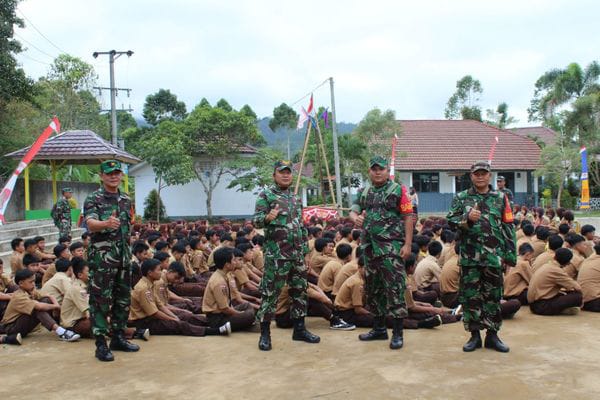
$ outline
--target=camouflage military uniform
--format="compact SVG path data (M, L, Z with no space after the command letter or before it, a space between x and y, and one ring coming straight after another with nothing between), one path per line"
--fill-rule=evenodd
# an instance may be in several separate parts
M395 318L404 318L408 315L404 297L404 292L406 288L406 276L403 260L400 255L400 251L404 244L405 239L403 218L408 214L412 214L412 205L405 186L389 181L381 187L370 187L361 191L351 210L359 214L364 210L366 211L361 240L361 245L365 259L365 288L367 303L371 312L377 317L385 317L389 315Z
M264 190L257 199L253 221L257 228L264 228L265 240L263 249L265 258L264 273L261 281L260 288L262 302L256 316L258 321L271 321L274 314L277 300L283 286L287 283L292 304L290 311L292 319L302 318L306 316L307 306L307 268L304 262L304 256L309 252L307 242L307 232L302 222L302 209L300 200L289 188L284 190L275 185ZM265 218L276 205L279 205L279 215L269 223L265 223Z
M463 318L465 329L471 331L485 329L496 331L500 329L502 320L500 302L503 292L503 279L502 262L513 265L516 263L516 235L512 224L513 220L509 199L504 193L493 190L491 186L486 194L478 193L474 187L459 193L454 198L447 217L449 225L458 230L460 246L459 264L461 268L459 291L459 300L463 307ZM468 220L468 214L476 205L481 214L480 219L474 223Z
M66 236L70 236L71 232L72 223L71 216L71 207L68 200L64 198L59 199L54 207L53 214L52 216L54 221L55 226L59 229L59 233L61 237Z
M109 193L103 187L87 196L84 206L85 220L90 218L100 221L106 221L115 211L121 225L118 229L106 229L102 231L91 233L91 239L88 254L88 258L90 266L89 278L90 306L90 316L92 320L92 331L94 336L107 335L112 325L112 331L121 331L125 329L128 320L130 300L131 262L132 257L129 242L130 238L131 200L124 192ZM108 319L110 314L110 326Z

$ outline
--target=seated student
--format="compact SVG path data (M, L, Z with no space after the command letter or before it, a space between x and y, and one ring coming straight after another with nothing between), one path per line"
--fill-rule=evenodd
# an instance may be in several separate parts
M435 291L439 297L440 290L439 279L441 273L441 269L438 263L438 260L442 251L442 246L439 241L433 240L428 245L428 255L418 263L414 271L414 279L417 286L416 289L423 291Z
M43 297L51 296L55 298L59 304L62 304L64 296L67 291L72 284L72 269L70 260L60 258L55 261L56 269L56 274L43 285L39 292L39 294Z
M440 299L443 305L449 308L456 308L459 304L459 299L458 297L460 269L458 262L459 243L456 243L453 248L452 254L448 256L446 261L442 268L439 281L440 283Z
M454 251L454 246L455 236L453 232L449 230L445 229L441 233L440 238L443 244L442 252L438 261L439 266L442 267Z
M527 223L522 226L523 237L517 240L517 249L520 248L521 244L526 243L527 243L531 244L534 238L535 231L535 227L531 223Z
M575 217L573 211L569 210L566 210L563 214L563 218L561 222L561 223L565 223L568 224L571 232L578 234L580 233L581 227L580 223L577 221L575 221Z
M573 279L577 279L580 267L585 258L584 254L587 247L585 240L581 235L572 233L567 235L565 240L567 248L571 249L573 256L569 264L565 267L564 271Z
M22 261L24 268L29 270L34 273L35 277L36 286L41 287L42 278L44 273L41 262L38 258L31 254L25 254Z
M252 239L252 243L254 246L254 248L252 264L262 273L264 269L264 254L262 248L264 244L264 236L257 233Z
M82 242L78 241L73 243L69 246L69 252L71 255L71 257L78 257L84 259L85 254L84 250L84 245Z
M160 235L156 234L151 234L153 235L148 236L147 241L152 258L153 256L156 251L155 247L156 243L160 240Z
M178 308L186 310L196 314L202 314L202 297L198 297L180 296L176 294L171 290L169 288L177 284L182 283L185 277L185 269L182 263L176 261L171 263L166 271L163 270L161 281L166 289L164 289L168 296L168 304Z
M358 264L357 259L362 256L362 250L359 246L355 251L355 255L353 259L342 266L339 272L336 274L334 282L331 293L333 297L337 296L339 290L344 282L358 271Z
M346 322L334 312L335 310L332 300L327 296L323 290L316 285L309 283L307 290L308 299L307 306L307 315L313 317L322 317L330 323L330 329L335 330L355 330L355 326ZM293 327L293 322L290 311L291 301L289 294L289 288L287 285L283 287L277 302L275 317L277 327L281 328L288 329Z
M190 260L192 269L195 275L205 276L208 281L209 273L207 261L207 257L205 254L205 247L200 238L194 238L190 240L190 246L192 251Z
M585 238L585 242L587 246L584 254L586 258L591 256L591 255L595 254L594 248L595 244L595 226L587 224L581 227L581 235Z
M252 282L253 282L257 285L259 285L263 275L263 272L254 266L253 262L255 258L255 253L256 251L254 245L250 242L246 242L248 243L243 243L236 246L243 254L242 262L243 268Z
M147 259L152 258L151 254L149 250L149 246L145 242L137 240L139 241L134 242L132 246L131 278L131 285L133 288L142 277L141 270L141 264Z
M154 288L154 282L161 278L160 262L155 259L148 259L142 263L141 269L143 276L131 293L131 302L129 320L137 329L149 329L152 335L179 335L194 336L217 335L227 335L230 327L224 326L216 329L208 327L196 325L181 320L176 316L164 305L157 301Z
M569 225L565 223L561 223L558 227L558 233L561 237L563 240L567 237L566 236L570 231L570 227Z
M171 257L169 253L160 251L156 251L153 257L153 258L158 260L160 263L161 271L163 271L167 270L169 266L171 261L170 260Z
M334 248L334 244L332 240L327 238L320 238L315 241L315 252L310 260L310 265L311 269L315 274L316 281L313 283L316 283L318 279L318 276L321 272L324 266L330 261L335 260L333 253Z
M536 314L547 315L567 314L572 315L576 314L582 304L582 299L581 286L567 274L564 268L568 265L573 256L571 250L564 248L555 251L555 260L546 264L534 273L531 279L527 296L531 311Z
M427 252L428 246L431 241L431 239L428 235L418 234L420 235L415 235L413 238L413 243L417 244L418 249L417 258L417 264L427 256Z
M70 260L71 256L68 247L62 244L58 244L58 245L54 247L53 252L55 256L55 262L48 265L43 275L42 282L42 286L56 274L56 266L55 264L56 260L61 259Z
M50 262L56 258L56 255L46 253L45 248L45 238L41 236L37 236L30 240L32 240L36 247L33 250L33 255L40 259L43 264ZM27 252L28 245L26 240L25 246Z
M346 243L337 244L336 251L337 259L332 260L327 263L322 270L318 280L318 286L330 299L334 298L332 294L333 286L337 275L345 263L349 263L352 259L352 255L353 249L351 245Z
M216 270L211 276L208 282L203 298L202 309L207 315L209 326L214 328L230 323L232 332L246 329L250 327L254 324L254 310L249 303L237 298L238 304L234 306L233 301L231 283L226 274L234 271L235 267L234 262L234 249L227 247L223 247L212 252Z
M81 242L83 246L84 251L83 249L84 254L82 258L85 260L89 259L88 258L88 252L90 241L90 235L88 232L84 232L81 236Z
M346 322L359 327L373 327L374 316L365 306L365 297L364 288L365 280L364 257L358 257L357 262L357 272L345 281L341 286L335 298L334 304L336 310L336 314Z
M247 243L243 243L234 249L235 257L239 257L236 263L235 267L231 273L233 275L236 287L241 293L257 298L261 297L257 282L253 281L250 277L251 275L255 280L257 277L245 264L244 258L252 259L252 246Z
M540 225L535 228L535 237L532 239L531 244L534 250L533 258L536 258L545 251L547 239L551 235L549 230L546 226Z
M213 270L215 265L214 260L214 252L218 249L226 247L231 248L235 247L234 245L234 241L232 237L229 233L225 232L220 235L219 245L215 248L213 250L209 256L207 262L209 269Z
M89 295L87 289L89 274L89 270L88 263L82 258L74 257L72 261L73 276L74 278L73 282L65 294L61 307L60 318L62 326L73 331L82 337L87 338L92 338L91 322L89 314ZM149 336L149 330L141 330L137 331L133 328L125 328L125 339L137 339L148 340Z
M556 250L563 247L564 242L562 238L558 234L553 234L548 237L548 249L541 254L532 261L532 273L534 273L542 266L554 259Z
M19 288L11 297L3 318L0 324L5 332L10 335L20 334L24 338L41 323L44 327L50 331L55 332L60 340L72 342L77 340L81 337L77 334L56 324L49 312L56 310L60 310L60 306L53 297L48 297L42 298L35 289L35 274L28 269L24 269L17 272L15 276L15 282Z
M517 263L515 267L510 269L504 278L504 296L505 300L518 299L522 305L527 305L527 293L529 284L532 274L531 260L533 259L534 250L530 243L525 242L519 247L518 252L519 255Z
M577 279L582 289L583 305L582 309L587 311L600 312L600 244L595 244L594 249L595 253L582 262Z
M25 251L24 240L20 238L16 238L11 241L11 247L13 252L10 257L11 275L11 279L15 274L18 270L20 270L24 268L22 261Z
M336 244L334 250L341 244L347 244L351 245L353 241L352 236L352 227L347 226L343 226L339 232L340 236L340 240L336 242Z
M2 274L3 268L3 262L0 258L0 320L2 319L7 306L12 296L12 293L19 289L16 285L6 276Z

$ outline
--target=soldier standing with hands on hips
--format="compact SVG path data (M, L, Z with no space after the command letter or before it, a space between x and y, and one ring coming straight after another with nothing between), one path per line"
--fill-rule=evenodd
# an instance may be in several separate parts
M261 299L261 305L256 315L256 319L260 322L261 334L258 346L260 350L266 351L271 350L270 324L275 312L277 300L284 285L288 284L288 292L292 302L290 311L294 326L292 339L312 343L318 343L321 339L307 330L305 326L305 318L307 311L307 280L308 264L307 260L309 253L307 242L307 232L302 221L302 207L299 199L290 188L293 180L291 161L277 161L274 165L273 179L275 184L261 192L257 200L253 220L255 227L264 229L265 242L263 247L265 259L264 272L260 285Z
M359 335L360 341L388 340L387 325L387 316L392 317L392 338L389 345L391 349L400 349L403 345L403 319L408 315L404 294L406 287L406 273L404 267L404 261L411 253L413 229L413 213L412 204L406 187L390 180L390 172L387 159L377 155L370 160L369 177L372 185L361 191L351 210L350 216L358 227L363 227L361 242L365 264L365 285L368 308L374 315L374 326L368 333Z
M102 187L88 196L84 204L84 213L86 222L91 233L91 241L88 252L89 264L89 310L92 323L92 332L96 340L96 357L101 361L113 361L114 357L111 350L134 352L140 350L138 346L127 341L124 336L129 314L131 283L131 272L130 265L132 257L129 244L131 219L131 201L128 195L120 191L119 187L123 178L123 170L120 162L116 160L109 160L101 163L100 172ZM112 337L109 349L105 337L112 333Z
M494 191L490 185L491 175L491 165L485 161L479 161L472 165L470 175L472 183L471 188L457 194L453 200L447 219L450 226L459 232L459 263L460 267L459 300L463 308L463 320L465 329L471 333L471 337L463 347L463 351L470 352L482 346L480 330L487 329L484 347L507 353L510 349L497 336L502 323L501 308L500 302L503 294L503 276L502 263L514 266L517 258L515 245L516 237L510 200L507 194L500 191Z

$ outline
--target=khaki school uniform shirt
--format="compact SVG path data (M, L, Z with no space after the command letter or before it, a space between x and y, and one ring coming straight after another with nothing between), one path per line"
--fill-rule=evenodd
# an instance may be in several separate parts
M12 285L12 281L0 271L0 293L6 293L7 289L9 289Z
M336 260L329 261L323 268L319 277L318 282L318 286L325 292L331 292L334 284L336 275L338 274L341 269L343 265L341 260L335 259Z
M262 251L257 248L254 249L254 254L253 258L252 263L255 267L261 271L265 270L264 269L264 255Z
M581 265L585 259L584 255L578 252L577 250L571 249L573 254L573 257L570 262L564 269L567 274L573 279L577 279L577 276L579 272Z
M156 280L153 285L154 297L156 301L158 306L164 306L168 305L169 293L168 284L166 280L166 271L163 272L161 279Z
M19 253L15 251L14 250L10 257L9 262L10 260L11 273L11 277L14 277L17 271L24 269L23 263L22 262L24 253Z
M594 254L595 254L594 248L595 244L592 240L587 240L585 241L586 247L583 255L586 259Z
M53 296L56 300L61 305L65 294L72 284L72 279L63 272L57 272L54 276L43 285L39 292L42 297Z
M516 235L517 241L523 237L525 236L525 235L522 229L520 228L516 231Z
M561 288L567 291L576 290L581 290L580 285L567 274L556 261L551 261L543 266L533 274L529 286L527 298L529 303L532 303L539 300L543 300L553 298L561 292Z
M415 307L415 302L412 294L412 290L405 290L404 293L405 301L407 309L409 310Z
M458 255L455 254L447 260L442 269L440 276L440 291L443 293L454 293L458 292L459 282L460 268L458 264Z
M588 302L600 298L600 255L594 254L582 262L577 279L582 289L583 298L583 302Z
M538 239L537 237L534 237L531 242L534 252L534 259L536 258L546 250L546 241Z
M7 325L14 322L22 315L31 315L35 306L35 301L39 300L41 297L37 291L35 290L30 294L20 289L13 293L6 309L4 317L0 323Z
M433 283L438 283L441 272L441 269L435 257L428 254L423 260L418 263L414 273L414 277L417 287L415 290L424 288L429 287Z
M342 285L335 299L335 305L338 310L352 310L356 307L364 307L364 282L359 272L357 272L346 280Z
M249 277L245 269L242 267L243 268L236 269L232 272L233 276L234 276L237 289L241 291L242 287L250 281Z
M217 269L211 276L208 282L204 293L202 305L202 311L205 313L219 313L230 306L231 302L231 289L228 278L222 269Z
M159 311L156 298L155 299L154 283L144 276L139 281L131 292L131 301L129 319L134 321L150 317Z
M342 267L336 275L332 289L332 293L335 297L338 294L339 290L344 282L350 277L358 271L358 263L356 259L353 260L343 265Z
M529 261L519 258L515 267L510 269L509 273L504 278L504 296L507 297L519 296L523 291L528 288L532 273L531 265Z
M523 243L527 243L531 244L533 236L523 236L523 237L517 240L517 244L516 249L518 251L520 247Z
M53 263L51 263L46 270L43 275L42 280L42 286L43 286L57 273L55 264Z
M445 244L443 245L443 249L439 259L438 260L438 264L443 267L443 266L450 257L455 253L454 250L454 245L449 243L450 244Z
M541 267L551 261L554 260L555 255L555 251L553 250L548 249L548 250L539 255L539 256L532 261L532 273L534 273Z
M319 274L320 274L325 265L330 261L335 260L335 257L331 256L327 256L321 253L317 252L315 252L310 261L310 265L313 270Z
M203 251L201 250L194 250L192 253L191 260L191 264L192 270L196 273L203 273L207 271L208 271L208 267L206 257Z
M215 266L214 259L214 252L219 249L223 247L225 247L224 246L220 244L220 245L213 249L207 260L207 264L208 268L214 267Z
M60 317L62 326L66 328L70 328L74 326L77 321L85 317L89 307L89 295L87 291L87 285L77 278L71 285L66 292L62 303Z

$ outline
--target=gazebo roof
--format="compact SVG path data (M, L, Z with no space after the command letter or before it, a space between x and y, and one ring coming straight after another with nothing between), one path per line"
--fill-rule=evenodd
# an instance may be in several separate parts
M65 161L66 164L74 164L78 165L87 164L98 164L104 160L115 159L128 164L136 164L140 162L140 159L110 143L95 133L89 130L70 130L57 135L47 140L34 158L34 162L48 164L52 161ZM20 159L24 156L31 146L6 154L5 157L16 159Z

